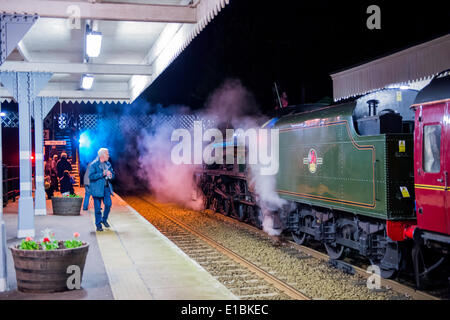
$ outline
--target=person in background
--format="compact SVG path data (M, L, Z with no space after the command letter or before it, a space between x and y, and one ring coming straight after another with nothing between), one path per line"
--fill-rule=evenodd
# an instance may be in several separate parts
M282 109L283 108L285 108L289 106L288 97L286 92L283 92L281 98Z
M60 184L61 188L60 188L62 196L68 196L70 193L71 195L75 194L71 177L70 176L69 171L65 170L63 174L63 176L60 181Z
M67 159L67 155L64 151L62 154L61 152L61 159L58 161L57 166L57 170L58 178L62 179L65 171L67 170L70 173L72 171L72 167L70 163L69 163Z
M49 173L51 182L51 186L54 192L55 191L59 191L58 182L57 169L58 155L56 154L52 156L54 157L49 159L48 168L47 166Z
M91 165L92 161L91 163L89 163L86 169L86 171L84 175L84 179L83 179L85 190L85 195L83 203L83 210L87 211L89 206L89 202L91 195L89 187L89 169Z
M102 224L108 229L110 226L107 221L112 204L111 199L113 192L112 186L110 181L115 177L114 171L109 161L109 151L105 147L98 150L98 157L91 164L89 170L89 186L90 192L94 200L95 216L95 222L97 231L103 231ZM105 208L102 217L101 206L101 201L103 201Z
M53 145L51 148L51 150L49 152L49 158L52 159L53 159L53 158L55 155L58 156L58 152L57 151L56 146Z
M54 190L52 185L51 180L50 172L48 164L51 161L47 161L45 165L45 174L44 183L45 191L49 200L53 197Z

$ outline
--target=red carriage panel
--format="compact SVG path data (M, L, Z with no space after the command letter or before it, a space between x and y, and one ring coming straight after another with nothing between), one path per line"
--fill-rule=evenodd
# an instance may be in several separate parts
M449 191L449 179L450 151L449 140L450 128L448 104L446 101L438 101L434 103L421 105L416 107L415 142L415 178L417 222L420 229L446 234L450 234L450 215L448 199Z

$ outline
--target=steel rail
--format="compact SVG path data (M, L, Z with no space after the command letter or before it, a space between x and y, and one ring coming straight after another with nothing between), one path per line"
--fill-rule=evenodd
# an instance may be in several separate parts
M431 295L419 290L410 287L390 279L379 278L382 286L393 288L392 289L399 293L406 294L411 297L415 300L442 300L439 298ZM296 243L292 241L287 241L291 246L300 250L304 253L309 254L314 257L324 261L329 261L330 257L323 253L305 246ZM357 274L367 279L372 276L372 274L361 268L355 265L351 265Z
M390 279L381 278L381 285L383 286L392 288L395 291L399 293L406 294L411 297L415 300L442 300L439 298L431 295L427 293L413 288ZM313 257L323 261L329 261L330 257L323 253L308 247L298 244L290 240L284 242L288 244L293 248L298 250ZM229 217L219 213L215 213L219 218L226 220L244 227L265 237L271 238L266 232L246 223L241 222L231 217ZM367 279L373 274L369 273L365 270L355 265L351 265L357 274Z
M297 300L311 300L311 298L305 295L296 289L280 280L274 276L229 249L207 236L193 229L187 225L180 221L174 218L167 215L158 207L149 201L144 198L137 197L147 203L156 210L160 214L169 220L185 229L201 239L219 251L223 253L229 257L243 266L247 268L261 277L266 281L287 295Z

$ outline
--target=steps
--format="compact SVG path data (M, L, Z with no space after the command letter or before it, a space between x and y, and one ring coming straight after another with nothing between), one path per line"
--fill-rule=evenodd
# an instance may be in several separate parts
M60 146L56 146L56 148L58 152L58 154L62 154L60 153L63 152L67 153L68 159L69 160L73 158L72 151L72 138L71 140L72 131L70 130L63 130L55 132L55 140L64 141L66 142L66 145Z
M75 148L75 154L73 154L72 149L72 139L73 131L69 129L67 130L60 130L55 132L55 136L54 140L66 141L66 145L56 146L57 151L59 155L63 152L67 153L68 159L72 166L72 170L70 175L74 178L75 182L74 186L79 187L80 185L80 171L78 157L78 148Z
M80 185L79 165L76 161L75 163L72 163L72 170L70 174L73 178L75 182L74 185L75 186L79 187Z

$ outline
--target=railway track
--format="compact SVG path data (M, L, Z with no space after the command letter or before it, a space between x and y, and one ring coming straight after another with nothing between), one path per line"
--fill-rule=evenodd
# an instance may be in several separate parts
M258 267L249 261L205 235L199 232L198 232L182 222L174 218L167 215L160 209L156 206L150 202L145 200L148 204L154 208L163 216L199 238L209 245L251 271L272 285L292 298L299 300L309 300L310 298L300 292L269 273Z
M380 278L381 286L391 288L395 291L410 297L415 300L442 300L437 297L411 287L393 280ZM324 253L302 245L300 245L291 240L284 240L284 243L292 248L294 248L317 259L324 261L330 261L329 256ZM205 212L208 211L212 212L217 218L222 219L231 223L239 223L243 227L264 237L269 237L266 232L246 223L240 222L230 217L214 212L210 210L204 210ZM356 274L367 279L372 275L362 268L354 265L349 266L354 270Z
M365 270L354 266L357 276L346 275L328 266L329 257L322 253L289 241L284 241L277 247L273 246L273 239L264 232L250 225L238 222L234 219L209 211L197 212L198 217L193 217L196 212L171 205L155 203L152 198L134 197L126 197L127 202L133 206L162 232L234 293L238 297L242 299L377 299L437 299L429 295L390 280L382 280L382 290L370 290L366 288L366 280L369 275ZM212 239L223 233L214 229L212 233L198 224L212 225L211 221L199 222L204 215L212 219L225 221L228 225L247 230L247 234L252 235L259 244L265 238L272 251L278 249L284 252L280 259L287 261L285 270L277 270L271 266L261 266L260 261L239 252L239 248L233 248L221 239ZM313 265L311 271L300 266L302 276L311 274L312 282L318 289L311 288L310 283L303 278L299 279L289 274L297 272L288 266L291 262L285 259L286 254L289 260L303 261ZM150 210L171 223L172 227L158 226L158 220L150 216L143 208L150 208ZM325 283L323 273L329 272L335 273L331 276L330 282L335 282L329 290L323 288ZM322 271L322 275L317 276L311 273ZM201 248L195 247L192 243L197 243Z
M143 201L162 217L174 224L171 226L163 226L159 225L158 229L166 235L169 239L173 241L185 252L200 264L228 287L239 299L284 299L309 300L310 298L281 280L269 273L207 236L195 230L181 221L167 215L158 207L146 199L140 198Z

